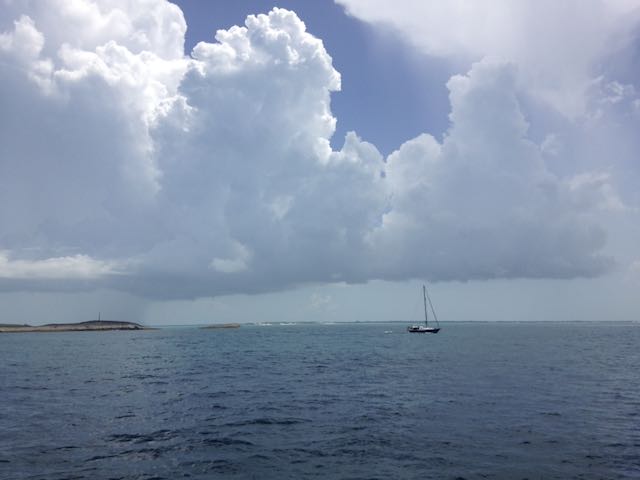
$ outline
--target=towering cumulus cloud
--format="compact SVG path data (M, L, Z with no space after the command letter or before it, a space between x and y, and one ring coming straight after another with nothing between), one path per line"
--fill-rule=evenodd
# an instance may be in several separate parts
M611 261L600 255L606 237L590 218L595 209L613 196L603 176L559 177L546 167L542 147L528 139L528 123L520 107L515 68L509 63L484 60L450 81L451 127L442 143L425 134L407 142L385 160L374 146L349 132L339 152L329 146L336 124L330 108L330 93L340 89L340 77L321 41L309 34L295 13L277 8L265 15L249 16L244 26L218 31L213 43L199 43L187 57L183 52L185 21L177 6L160 0L53 1L8 3L0 20L0 78L3 94L0 98L0 286L3 290L114 288L153 298L188 298L225 293L277 290L303 283L427 277L434 279L594 276L606 270Z
M393 200L392 209L384 215L383 225L371 234L376 250L396 253L382 257L381 271L400 277L425 275L435 279L462 279L507 277L554 278L578 275L593 276L605 270L611 260L593 254L604 246L605 232L588 221L589 209L576 203L577 193L571 180L563 181L552 174L545 166L540 148L527 138L528 125L519 107L515 89L515 71L512 65L485 61L474 65L467 76L454 76L449 82L452 126L441 144L427 134L407 142L388 158L387 185ZM587 188L595 197L594 202L604 201L602 192Z
M529 92L551 104L565 114L574 117L584 112L587 106L587 94L592 85L594 64L610 61L609 57L634 41L640 14L637 1L567 0L561 3L551 0L524 1L494 0L487 2L440 2L405 0L337 0L350 14L369 22L390 27L419 50L429 55L451 58L478 60L488 55L496 56L519 65L519 80L525 83Z

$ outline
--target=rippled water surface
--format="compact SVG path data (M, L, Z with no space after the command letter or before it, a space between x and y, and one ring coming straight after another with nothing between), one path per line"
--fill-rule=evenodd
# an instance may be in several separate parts
M503 324L446 324L439 335L410 335L398 324L251 326L230 330L169 329L138 332L29 333L0 335L0 479L176 479L180 478L331 479L480 479L593 479L640 478L640 324Z

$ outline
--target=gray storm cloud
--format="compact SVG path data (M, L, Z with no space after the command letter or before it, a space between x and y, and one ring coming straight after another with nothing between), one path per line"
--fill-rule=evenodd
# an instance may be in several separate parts
M384 160L374 145L349 132L339 152L329 146L336 124L330 108L331 93L340 89L340 77L321 41L310 34L295 13L280 9L247 18L244 26L218 32L213 43L199 43L188 58L182 54L186 26L179 8L164 1L58 2L10 5L2 14L0 42L0 79L3 89L0 138L0 286L3 290L114 288L153 298L190 298L227 293L279 290L304 283L425 277L437 280L514 277L557 278L601 275L613 261L602 254L606 236L597 221L598 206L616 198L606 176L584 173L561 177L546 167L544 149L528 137L528 124L520 102L516 70L511 62L484 60L449 81L452 125L441 143L426 133L405 143Z

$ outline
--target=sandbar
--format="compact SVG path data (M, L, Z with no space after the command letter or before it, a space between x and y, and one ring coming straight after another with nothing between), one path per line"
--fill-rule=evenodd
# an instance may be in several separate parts
M221 324L215 324L207 325L200 328L202 329L222 329L235 328L239 328L241 325L238 323L225 323Z

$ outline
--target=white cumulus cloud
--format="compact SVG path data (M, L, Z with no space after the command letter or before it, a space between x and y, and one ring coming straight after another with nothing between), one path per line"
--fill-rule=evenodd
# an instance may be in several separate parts
M467 75L454 77L449 81L452 125L441 144L426 134L405 143L389 157L386 172L393 207L384 216L382 225L371 233L369 239L374 250L389 252L377 257L380 272L398 277L426 275L434 279L464 279L514 277L561 277L577 275L596 275L606 270L612 261L598 254L605 241L604 230L586 221L592 207L600 206L599 199L610 200L606 177L586 175L583 180L558 178L546 166L542 157L542 148L528 138L528 124L521 111L517 96L515 71L511 64L484 61L474 65ZM593 204L582 201L585 196L593 197Z
M594 216L604 205L615 206L616 195L607 177L588 170L561 177L545 165L544 149L529 138L527 117L521 106L517 69L512 62L483 61L450 80L451 126L443 142L424 134L405 143L385 160L373 144L350 132L338 152L329 145L337 123L331 112L331 93L340 89L340 76L321 40L310 34L295 13L281 9L246 18L245 25L218 31L212 41L199 43L187 57L182 51L186 26L180 9L166 1L48 1L10 4L1 14L0 81L4 94L0 99L0 236L2 289L76 288L68 281L82 277L86 285L105 286L155 298L190 298L226 293L278 290L309 282L352 282L419 277L443 279L594 276L606 270L612 261L600 254L606 239Z
M64 257L58 257L35 260L14 260L9 257L8 252L0 252L0 279L45 279L56 280L79 279L94 279L109 275L118 273L118 266L112 263L93 259L85 255L76 255Z
M575 0L560 2L549 0L523 1L498 0L474 1L356 0L337 0L352 15L365 21L391 28L425 54L477 61L488 55L519 65L520 80L527 84L530 91L567 115L574 116L584 113L590 83L608 55L633 45L633 39L640 17L640 5L637 1Z

